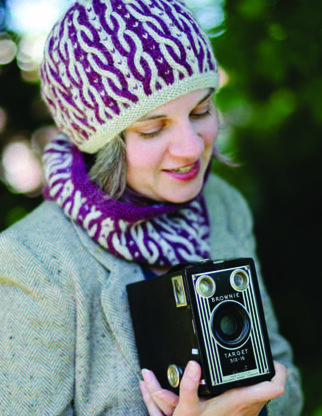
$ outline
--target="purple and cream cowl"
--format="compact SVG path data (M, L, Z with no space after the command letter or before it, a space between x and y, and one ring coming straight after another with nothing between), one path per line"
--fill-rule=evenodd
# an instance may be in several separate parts
M218 77L218 69L209 40L185 5L179 0L78 0L68 10L52 30L48 37L40 70L43 97L47 104L57 125L82 152L94 153L136 121L149 112L169 101L196 89L209 88L217 89Z
M151 201L147 202L143 199L119 201L109 198L88 176L82 152L62 134L47 146L43 159L47 186L44 194L47 199L55 201L62 209L66 216L83 228L91 238L103 247L118 257L127 260L151 265L172 266L182 262L199 261L209 257L210 246L209 237L209 223L207 211L204 200L201 194L191 201L181 204L164 204Z

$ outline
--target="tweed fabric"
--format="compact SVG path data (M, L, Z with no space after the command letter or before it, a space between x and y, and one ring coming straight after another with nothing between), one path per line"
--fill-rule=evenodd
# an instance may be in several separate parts
M147 416L138 383L140 372L126 296L126 284L144 279L139 265L121 260L101 248L81 228L70 221L55 203L47 201L22 221L0 235L0 415L5 416L72 416ZM205 195L211 220L211 252L213 258L222 258L243 256L256 258L251 219L249 212L244 200L235 190L218 178L211 176L205 188ZM285 394L268 405L269 416L299 416L302 402L299 374L293 364L290 346L280 335L270 301L262 281L258 262L256 262L273 357L287 366L289 375Z
M209 40L188 9L179 0L80 0L71 6L60 21L55 25L48 38L40 71L42 86L42 94L58 126L83 151L93 154L126 128L145 114L161 105L190 91L205 88L216 88L218 81L218 70Z
M128 202L123 202L108 198L104 192L100 190L98 186L89 179L82 153L63 135L61 135L47 146L43 159L47 186L46 196L59 204L67 216L78 223L89 235L103 247L119 257L127 260L163 266L173 266L181 262L198 261L209 257L209 228L208 215L202 194L190 201L182 204L165 204L152 201L148 204L142 206Z

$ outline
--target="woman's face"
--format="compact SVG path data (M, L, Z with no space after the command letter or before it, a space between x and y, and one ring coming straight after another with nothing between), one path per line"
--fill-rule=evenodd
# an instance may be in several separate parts
M125 130L124 135L126 144L127 166L127 183L132 189L149 198L157 201L179 203L187 201L195 197L200 191L203 185L204 175L212 155L213 147L218 131L218 122L217 115L212 98L212 89L201 89L189 93L165 104L152 111Z

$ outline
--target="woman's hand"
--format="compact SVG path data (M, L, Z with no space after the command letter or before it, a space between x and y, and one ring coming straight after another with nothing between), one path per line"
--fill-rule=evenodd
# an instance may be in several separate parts
M198 389L201 376L201 369L198 363L191 361L187 366L181 381L179 398L176 394L162 388L152 372L148 370L142 370L143 380L140 385L144 401L151 416L160 416L162 415L173 416L257 416L267 402L284 394L287 377L287 370L281 363L274 362L276 374L271 381L266 381L255 385L233 389L211 399L206 400L198 397Z

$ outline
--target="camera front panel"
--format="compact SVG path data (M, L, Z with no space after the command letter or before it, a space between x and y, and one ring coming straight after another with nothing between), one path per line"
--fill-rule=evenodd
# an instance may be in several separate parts
M180 380L189 360L195 360L200 363L202 370L202 378L199 389L199 396L213 396L231 388L252 384L273 378L274 369L260 296L254 263L250 258L239 258L219 262L207 261L180 267L164 275L131 284L127 286L129 304L141 368L148 368L154 372L162 387L178 393Z
M240 259L221 263L218 268L210 265L204 267L208 270L196 271L187 269L187 282L190 288L191 300L195 323L197 329L200 352L207 389L211 393L215 394L228 388L254 383L272 378L274 372L259 292L255 268L251 259Z

